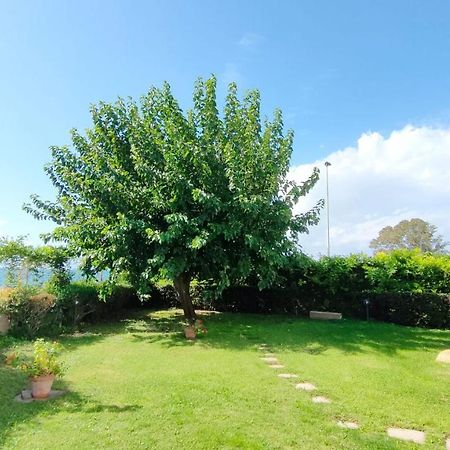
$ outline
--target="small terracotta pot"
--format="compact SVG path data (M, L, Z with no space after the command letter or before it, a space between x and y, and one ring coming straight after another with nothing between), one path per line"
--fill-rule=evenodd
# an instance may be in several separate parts
M4 314L0 314L0 335L6 335L10 327L10 320L8 316Z
M51 391L51 388L55 378L55 376L51 374L47 375L36 377L30 378L32 394L32 397L38 399L43 399L48 397Z
M187 328L186 326L184 330L186 339L191 340L195 340L196 338L196 333L193 327L189 326Z

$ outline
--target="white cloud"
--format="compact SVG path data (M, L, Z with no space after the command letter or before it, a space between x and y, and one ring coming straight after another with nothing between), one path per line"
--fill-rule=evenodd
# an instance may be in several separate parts
M263 43L264 43L265 39L261 34L248 32L242 36L238 42L238 45L243 48L248 49L252 49L257 47Z
M325 175L324 162L329 160L330 208L331 254L346 254L352 252L369 252L369 244L371 239L377 236L379 230L386 225L394 225L403 219L419 217L436 225L445 239L450 240L450 128L439 128L407 126L400 130L392 132L390 136L386 138L375 132L364 134L359 138L356 146L332 153L324 159L311 164L302 165L291 168L291 176L298 181L305 180L315 165L321 169L321 178L314 190L299 206L299 211L308 209L320 198L325 198ZM324 209L322 214L321 223L312 229L310 235L303 237L302 245L306 252L315 255L326 253L326 217Z

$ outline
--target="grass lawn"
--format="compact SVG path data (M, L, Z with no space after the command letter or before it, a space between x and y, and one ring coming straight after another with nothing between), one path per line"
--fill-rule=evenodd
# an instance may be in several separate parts
M444 449L445 436L450 436L450 368L433 361L441 349L450 348L450 332L344 320L339 322L317 322L289 317L230 314L213 314L204 318L210 333L195 343L186 342L178 330L179 313L174 311L140 312L141 316L116 323L91 327L86 333L62 338L67 373L54 387L70 390L65 396L50 402L16 403L11 400L26 384L25 377L13 370L0 364L0 447L10 449L312 449L406 449L418 446L387 438L385 432L386 427L395 426L427 431L427 440L422 449ZM278 372L259 359L263 353L257 347L264 341L286 367ZM358 421L360 430L343 430L334 423L339 419ZM310 381L319 389L312 394L293 388L298 381ZM331 404L315 404L311 402L312 395L324 395L332 400ZM280 372L297 373L299 380L284 380L275 375ZM8 346L11 340L0 336L0 348Z

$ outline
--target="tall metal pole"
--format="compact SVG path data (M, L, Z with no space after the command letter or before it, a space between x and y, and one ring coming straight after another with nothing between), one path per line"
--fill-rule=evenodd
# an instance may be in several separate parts
M330 224L329 203L329 190L328 171L328 167L332 164L327 161L326 163L325 161L326 173L326 191L327 221L327 256L330 257Z

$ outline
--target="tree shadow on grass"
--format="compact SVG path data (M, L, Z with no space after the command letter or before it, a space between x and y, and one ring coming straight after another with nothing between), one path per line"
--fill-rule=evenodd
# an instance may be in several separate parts
M116 321L87 325L81 332L59 336L58 340L63 344L65 351L75 350L79 347L95 344L112 335L127 334L132 336L136 341L152 343L167 347L200 345L207 348L228 348L238 350L257 348L261 343L265 343L274 351L291 350L318 356L331 347L347 353L365 352L369 349L389 355L395 355L401 350L428 350L437 352L450 346L450 330L435 330L403 326L373 321L368 322L355 320L327 321L316 321L295 316L281 315L269 315L199 311L197 316L202 319L208 329L207 335L200 337L195 343L185 340L183 332L183 315L181 310L158 310L141 309L128 312L126 317Z
M308 319L281 315L225 314L199 314L209 331L207 335L202 337L194 344L184 339L181 326L182 318L181 312L175 310L170 314L166 312L149 312L140 319L141 327L133 327L130 321L128 330L136 340L159 344L168 347L198 345L214 348L227 348L241 350L258 347L263 342L273 351L291 350L318 355L330 348L336 348L346 353L364 352L369 349L392 356L403 350L424 350L437 351L450 346L450 331L423 329L372 321L368 322L353 320L331 321L313 321Z
M128 404L124 405L104 404L93 401L92 398L85 398L75 391L70 390L70 387L62 380L55 381L54 388L66 391L61 397L56 398L45 401L34 401L30 403L21 403L14 400L15 396L20 394L21 390L27 388L28 384L26 377L17 370L13 369L0 363L0 447L2 448L9 436L14 431L13 427L30 422L36 417L43 415L47 416L52 414L56 414L60 411L72 413L97 413L105 411L111 413L122 413L136 410L142 408L142 405Z

